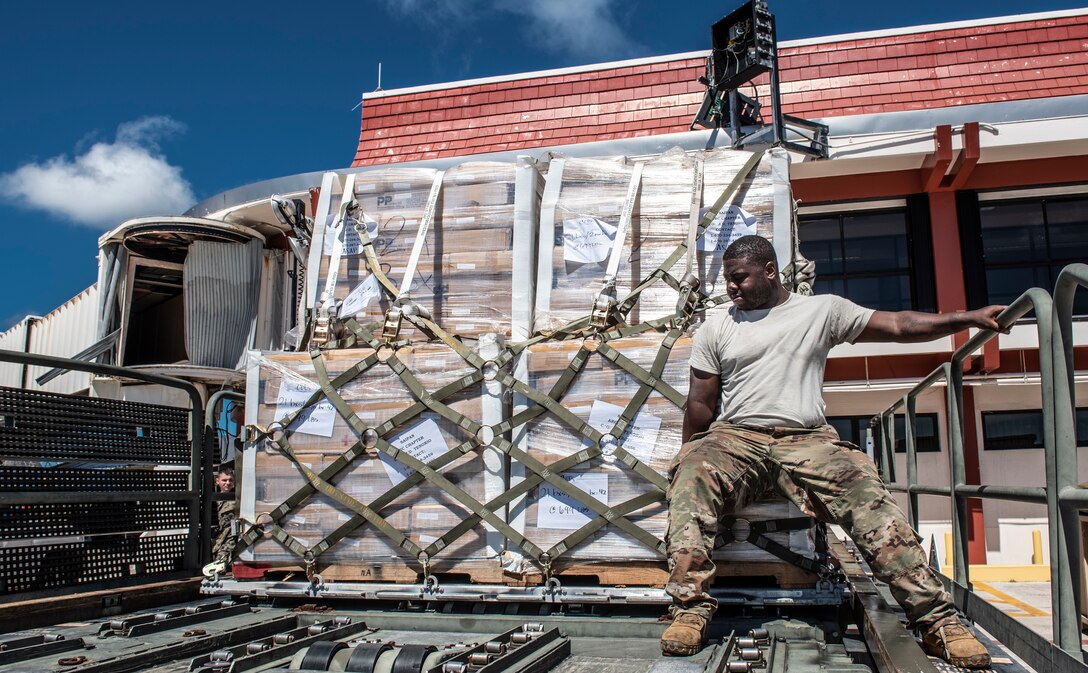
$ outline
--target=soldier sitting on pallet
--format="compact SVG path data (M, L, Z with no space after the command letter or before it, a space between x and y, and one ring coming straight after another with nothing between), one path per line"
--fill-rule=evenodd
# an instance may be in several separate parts
M774 486L808 515L845 528L880 581L885 581L915 627L921 631L925 651L964 668L988 667L991 660L985 648L959 621L950 597L927 561L918 538L887 491L867 454L844 442L826 422L821 392L826 358L833 345L858 341L891 342L926 341L972 327L998 330L995 318L1005 307L991 306L974 311L943 314L872 311L834 295L804 296L790 293L781 284L773 246L760 236L744 236L730 245L723 255L723 274L733 306L711 315L695 334L682 446L670 470L668 548L671 575L666 590L673 597L672 622L660 640L663 654L686 656L699 651L717 603L708 593L716 573L711 555L721 519L754 501Z

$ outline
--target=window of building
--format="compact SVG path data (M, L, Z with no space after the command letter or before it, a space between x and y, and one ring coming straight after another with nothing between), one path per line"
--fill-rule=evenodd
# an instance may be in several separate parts
M827 418L828 423L834 427L841 438L861 447L865 445L865 434L872 416L839 416ZM940 452L940 445L938 434L938 414L916 414L915 444L918 452ZM895 431L895 453L906 453L905 432L905 416L897 415L894 420ZM880 432L874 428L874 448L879 452L881 445Z
M984 450L1003 450L1040 449L1044 448L1044 424L1042 410L1015 410L1013 411L990 411L982 413L983 439ZM1076 434L1078 438L1078 445L1084 445L1088 439L1088 408L1076 408Z
M801 217L799 229L800 248L803 255L816 263L816 280L813 289L816 294L834 294L843 296L863 306L879 310L934 310L933 276L929 234L928 211L915 207L909 199L907 206L892 209L848 211Z
M965 268L971 304L975 307L990 304L1009 304L1030 287L1041 287L1052 292L1059 271L1068 264L1088 259L1088 195L1052 196L1010 200L979 200L979 196L968 193L961 197L961 228L964 239ZM1079 315L1088 315L1088 294L1077 292L1075 311Z

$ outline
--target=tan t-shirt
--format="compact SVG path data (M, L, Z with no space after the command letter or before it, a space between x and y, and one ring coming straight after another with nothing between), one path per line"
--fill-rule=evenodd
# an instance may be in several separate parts
M760 427L815 427L825 424L822 385L827 354L833 346L846 342L853 343L865 328L874 311L861 307L846 299L832 295L805 296L790 294L787 301L770 309L743 311L733 306L714 312L695 333L690 361L691 368L720 375L722 384L718 420Z

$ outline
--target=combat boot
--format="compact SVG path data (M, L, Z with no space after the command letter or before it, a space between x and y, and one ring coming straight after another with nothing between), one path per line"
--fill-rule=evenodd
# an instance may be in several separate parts
M661 642L662 653L667 656L689 656L695 654L701 649L708 630L708 620L700 615L689 612L676 612L672 622L662 635Z
M984 645L964 626L956 618L939 622L930 627L923 635L922 640L923 649L928 655L940 657L955 667L972 669L989 668L991 664L991 658Z

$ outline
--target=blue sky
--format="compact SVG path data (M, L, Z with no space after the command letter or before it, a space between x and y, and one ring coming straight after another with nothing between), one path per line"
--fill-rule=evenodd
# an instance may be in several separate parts
M654 2L647 0L365 0L319 3L258 2L59 2L4 2L1 9L0 59L0 191L7 244L0 248L0 330L29 313L44 314L95 281L98 236L130 216L178 214L197 201L233 187L278 176L348 166L359 136L359 95L376 87L377 62L383 62L382 84L385 89L709 48L709 26L740 2ZM780 40L1078 7L1083 1L1044 0L1026 4L1006 0L896 3L771 0Z

